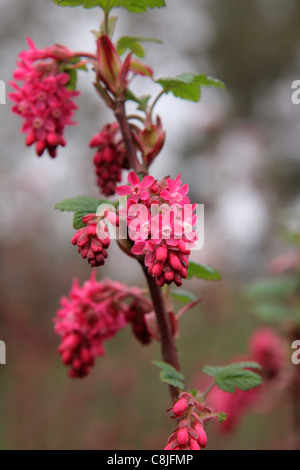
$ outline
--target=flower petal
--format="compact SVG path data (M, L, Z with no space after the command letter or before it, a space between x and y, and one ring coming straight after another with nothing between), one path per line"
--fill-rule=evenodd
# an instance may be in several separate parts
M132 188L128 185L121 185L123 186L119 186L116 190L116 193L122 196L126 196L132 194Z
M145 176L141 182L141 186L143 189L147 189L148 188L152 185L154 181L154 177L149 175L148 175L146 176Z
M129 171L128 178L128 182L133 186L138 185L140 183L139 178L137 174L135 172L131 171L130 173Z

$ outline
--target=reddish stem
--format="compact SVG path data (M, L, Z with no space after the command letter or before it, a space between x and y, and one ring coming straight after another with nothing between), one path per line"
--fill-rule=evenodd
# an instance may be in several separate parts
M172 328L165 302L163 297L161 288L157 284L155 278L150 275L142 260L140 261L147 281L153 305L155 312L161 340L162 357L165 362L173 366L176 370L180 370L178 354L175 344ZM142 173L147 174L147 170L141 165L137 158L136 151L131 132L128 122L125 110L125 101L124 97L118 97L116 100L115 116L120 126L121 132L125 143L130 165L135 171L137 173ZM176 402L178 398L179 392L178 388L170 386L170 392L173 402Z
M137 157L131 131L128 122L126 115L125 108L125 100L122 96L116 99L115 116L120 126L120 127L126 148L130 165L137 174L141 173L146 174L147 170L141 165Z
M165 362L173 366L176 370L180 370L179 360L172 329L161 288L157 284L155 278L149 274L147 268L144 266L143 268L148 285L155 312L161 340L161 345L162 357ZM170 386L170 393L174 404L178 399L179 391L177 387Z

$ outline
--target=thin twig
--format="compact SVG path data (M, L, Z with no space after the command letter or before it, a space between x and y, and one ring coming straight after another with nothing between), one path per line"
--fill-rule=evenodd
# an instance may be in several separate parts
M129 161L130 165L136 173L147 174L147 170L140 163L136 155L136 151L131 132L126 115L125 108L125 100L122 96L116 99L115 116L120 126L120 127L126 148Z
M155 278L149 274L147 268L143 267L143 268L148 285L155 312L160 335L162 356L163 361L173 366L176 370L180 370L178 354L175 344L172 328L162 293L161 288L157 284ZM170 391L171 397L174 403L178 400L179 391L177 387L170 386Z

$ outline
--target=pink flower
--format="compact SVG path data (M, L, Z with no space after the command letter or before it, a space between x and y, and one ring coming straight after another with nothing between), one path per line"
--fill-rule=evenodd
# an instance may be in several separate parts
M173 282L179 287L182 283L182 279L187 278L188 261L191 250L197 239L197 234L193 228L196 224L195 205L191 205L189 199L186 195L188 191L188 185L181 186L181 181L179 175L174 181L170 178L165 178L158 182L152 176L146 176L140 181L138 177L134 172L130 172L128 176L129 185L120 186L117 190L117 194L129 196L126 210L121 210L119 214L126 217L129 238L133 241L132 253L138 256L144 256L144 262L150 274L155 277L159 287ZM171 202L174 198L178 203L168 204L167 199Z
M109 247L110 243L107 226L103 220L95 214L88 214L81 219L86 226L78 230L72 238L72 244L78 246L78 251L81 255L83 259L87 259L89 263L92 267L103 266L107 257L107 248ZM101 238L97 237L101 232Z
M122 196L127 196L132 195L136 198L134 199L137 203L138 200L145 201L149 200L150 194L148 190L154 182L154 178L152 176L148 175L143 178L141 183L138 176L135 172L131 171L128 175L128 179L129 185L118 186L116 193Z
M14 80L25 82L20 86L14 81L10 84L16 91L9 94L10 99L16 103L12 108L13 112L21 116L25 120L21 131L27 134L25 145L29 146L35 143L37 156L41 156L46 148L51 157L56 157L56 150L59 145L65 146L65 140L63 134L65 125L75 125L71 119L77 107L72 98L80 93L66 88L70 78L69 74L60 71L58 61L69 57L73 54L62 46L57 45L44 49L36 49L33 40L28 40L30 50L20 52L18 66L13 75Z
M177 426L169 438L167 445L164 450L201 450L201 448L205 448L207 444L207 437L204 428L204 421L210 419L211 409L200 403L189 393L182 392L179 396L171 411L174 418L176 417L178 421L178 425Z
M167 178L166 183L167 187L163 189L160 193L160 197L166 201L171 205L176 204L180 204L183 208L184 204L189 204L190 202L189 198L186 196L189 190L187 183L181 187L181 182L180 175L178 175L175 181L170 178Z
M68 299L64 296L61 300L61 307L58 311L55 320L55 332L62 337L62 341L59 350L64 364L70 366L69 375L72 377L83 377L88 374L96 356L102 356L104 352L103 342L112 337L127 324L125 316L127 309L127 305L123 302L124 296L122 284L108 280L100 282L95 281L95 273L92 273L90 280L85 282L81 288L75 279Z
M119 126L116 122L112 124L108 124L97 134L93 137L90 143L90 147L99 147L94 157L95 172L97 176L97 183L103 194L107 196L115 194L116 190L116 184L122 180L122 169L124 168L129 169L129 164L123 140L120 136L118 138Z
M128 324L131 324L135 336L144 344L150 343L151 338L143 320L144 314L153 309L151 302L143 296L142 290L137 287L129 287L119 282L106 279L98 283L95 278L96 273L93 271L89 280L80 287L78 281L74 280L69 296L61 298L61 307L58 311L54 320L56 333L61 336L62 340L58 350L63 363L69 367L69 376L74 377L83 377L87 375L94 364L96 357L104 355L104 342L114 336L117 332Z

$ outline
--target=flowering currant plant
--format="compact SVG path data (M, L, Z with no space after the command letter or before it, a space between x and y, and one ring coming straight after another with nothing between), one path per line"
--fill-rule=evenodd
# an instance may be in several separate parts
M149 174L151 165L163 148L166 135L161 119L155 112L155 106L161 96L170 93L179 98L196 102L200 100L202 86L225 88L223 82L203 74L183 73L174 77L156 78L151 67L142 61L145 54L143 42L161 43L157 38L124 36L115 41L113 37L117 18L111 15L112 8L121 7L132 13L143 13L149 8L160 8L166 6L164 0L53 0L55 4L65 7L82 6L86 8L100 7L105 14L99 30L95 33L95 52L72 51L61 44L38 49L32 39L28 39L28 49L20 53L11 84L15 91L9 95L14 104L12 110L23 118L22 132L26 134L26 146L34 145L37 156L47 154L52 158L56 157L59 146L65 146L65 126L74 125L73 116L77 107L74 100L79 93L76 89L76 78L78 71L93 70L95 91L103 105L111 110L114 119L96 131L89 144L95 151L93 160L97 186L104 197L116 196L110 200L85 196L65 200L55 205L58 210L74 212L73 226L76 231L71 242L93 269L103 266L107 260L111 239L115 239L120 249L139 263L144 274L147 288L131 287L109 279L97 281L96 270L92 269L91 277L81 287L75 279L69 296L63 297L54 321L55 331L62 338L58 350L71 378L83 378L89 374L96 358L105 354L104 343L115 335L121 329L129 325L134 336L145 346L155 340L161 343L162 361L152 361L161 370L159 379L169 385L172 403L169 414L175 422L175 428L165 445L167 450L199 450L207 445L205 427L208 421L217 418L224 422L225 416L221 409L213 409L206 404L207 396L214 387L232 394L237 389L247 391L261 384L262 376L254 369L261 369L257 362L247 361L217 367L205 366L202 371L212 378L207 390L188 390L181 370L175 340L179 333L179 319L201 300L180 288L184 279L196 278L209 281L220 280L220 274L212 267L188 261L192 250L196 248L200 233L197 229L197 205L190 202L188 185L183 183L180 175L173 179L168 175L158 180ZM149 95L137 96L132 87L133 79L138 75L148 81L155 82L160 89L156 97ZM172 304L173 298L185 304L177 313ZM131 101L136 107L134 114L128 114L125 107ZM120 184L127 170L127 184Z

